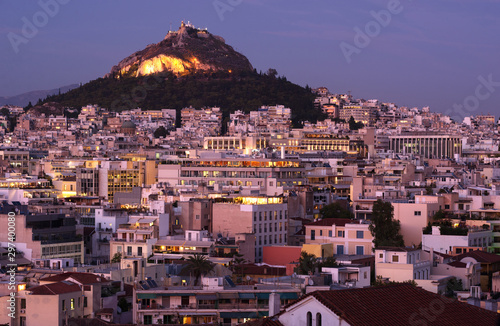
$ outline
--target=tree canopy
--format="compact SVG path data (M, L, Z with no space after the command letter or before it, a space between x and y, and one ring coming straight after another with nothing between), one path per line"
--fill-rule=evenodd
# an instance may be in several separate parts
M347 209L339 203L335 202L333 203L323 207L320 211L320 215L321 214L323 218L336 218L351 219L353 218L353 214Z
M327 257L323 259L318 259L314 254L310 254L304 251L302 251L299 259L299 263L296 269L297 274L303 275L307 275L312 274L317 270L315 269L320 269L323 267L334 267L338 266L334 257Z
M360 129L364 127L364 124L361 122L356 122L353 116L351 116L348 122L350 131L351 130L356 130Z
M379 199L374 203L372 213L372 223L369 228L375 240L373 240L375 248L383 246L389 246L400 247L404 246L404 241L402 236L400 233L400 222L393 219L393 213L394 209L390 202L386 202Z

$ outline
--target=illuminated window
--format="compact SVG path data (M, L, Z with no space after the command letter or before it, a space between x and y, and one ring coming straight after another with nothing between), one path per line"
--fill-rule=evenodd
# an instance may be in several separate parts
M70 309L73 310L75 309L75 305L74 298L71 298L70 301Z

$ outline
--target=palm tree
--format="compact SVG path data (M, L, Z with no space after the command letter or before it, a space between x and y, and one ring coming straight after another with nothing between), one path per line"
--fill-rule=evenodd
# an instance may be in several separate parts
M303 275L314 274L315 270L318 265L318 261L317 257L313 254L308 254L307 252L303 251L302 251L299 259L299 263L297 267L297 273Z
M189 272L193 273L195 277L195 281L194 285L197 286L200 279L202 275L205 275L210 272L214 269L215 264L208 260L206 256L197 253L187 258L187 263L184 268Z

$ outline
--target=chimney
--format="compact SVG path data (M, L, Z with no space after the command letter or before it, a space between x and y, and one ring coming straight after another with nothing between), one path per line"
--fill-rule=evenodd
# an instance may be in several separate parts
M485 309L488 310L492 311L497 312L498 308L498 302L495 300L491 299L486 301L485 302Z
M275 292L272 292L269 297L269 317L271 317L279 313L280 311L280 294Z

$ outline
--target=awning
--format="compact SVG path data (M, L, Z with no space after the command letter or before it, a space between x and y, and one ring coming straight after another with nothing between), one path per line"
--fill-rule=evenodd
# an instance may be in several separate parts
M256 293L257 299L262 300L268 300L269 298L270 293Z
M254 293L238 293L239 299L255 299L255 297Z
M215 294L202 294L200 295L196 295L196 299L199 300L217 300L217 295Z
M292 300L298 299L298 294L295 292L288 292L284 293L279 293L280 295L280 300L285 299L294 299Z
M215 316L218 314L215 312L195 312L183 311L179 311L178 314L184 316Z
M159 293L156 295L161 296L165 296L169 297L174 296L193 296L196 294L192 293Z
M219 299L235 299L239 298L238 293L220 293L219 295Z
M258 313L256 312L221 312L220 315L221 318L229 318L233 319L240 318L258 318Z
M137 293L137 298L140 299L155 299L157 296L157 294L155 293Z

